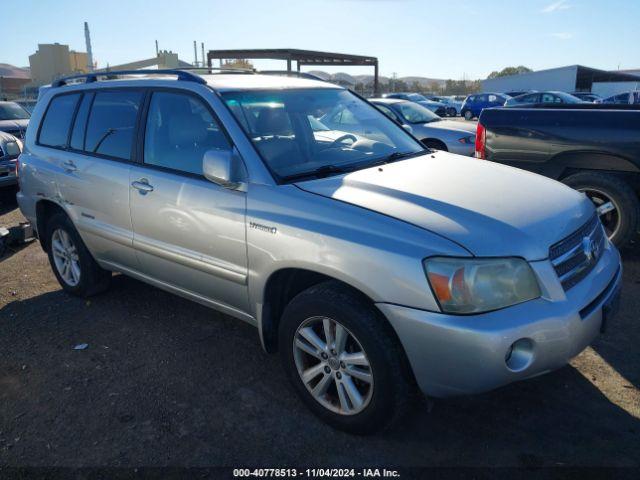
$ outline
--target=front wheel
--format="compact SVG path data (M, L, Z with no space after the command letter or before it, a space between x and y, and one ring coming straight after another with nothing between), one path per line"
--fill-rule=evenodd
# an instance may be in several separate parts
M390 326L371 305L339 283L330 281L312 287L295 297L285 309L279 328L279 347L282 363L290 379L301 398L316 415L335 428L357 434L369 434L387 428L405 412L411 390L411 378L404 353Z
M594 203L601 221L610 240L617 246L622 246L633 240L636 235L640 209L638 197L631 187L622 179L613 175L597 172L580 172L561 180L567 185L584 193Z
M464 116L465 120L470 121L473 119L473 113L469 110L468 110L464 112Z

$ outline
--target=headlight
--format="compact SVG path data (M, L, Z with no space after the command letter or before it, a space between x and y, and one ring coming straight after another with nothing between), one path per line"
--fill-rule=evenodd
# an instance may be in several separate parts
M461 314L479 313L498 309L537 298L541 294L538 282L530 266L525 260L518 258L467 259L442 257L433 257L425 260L424 265L429 283L438 301L443 312Z

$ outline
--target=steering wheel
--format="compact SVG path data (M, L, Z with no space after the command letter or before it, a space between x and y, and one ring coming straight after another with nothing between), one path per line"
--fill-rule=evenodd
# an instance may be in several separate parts
M346 140L351 139L353 143L357 142L357 137L352 134L345 134L334 140L328 148L335 148L337 147Z

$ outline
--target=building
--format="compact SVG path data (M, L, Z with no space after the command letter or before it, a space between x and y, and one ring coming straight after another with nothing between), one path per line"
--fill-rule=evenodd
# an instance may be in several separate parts
M87 54L70 50L68 45L55 44L39 44L38 49L35 53L29 56L29 60L32 80L33 85L37 86L51 83L54 79L75 73L87 73Z
M159 69L172 69L192 67L192 65L179 59L177 54L170 51L163 50L158 52L157 56L151 58L118 65L110 66L104 69L95 70L99 72L121 70Z
M31 82L30 74L28 69L16 67L12 65L0 63L0 100L5 99L3 98L11 99L20 97L24 95L26 85Z
M617 71L609 71L596 69L580 65L568 66L484 80L482 82L482 92L500 92L537 90L538 91L550 90L570 92L578 91L585 92L593 92L605 97L626 91L637 89L640 85L640 75L636 73Z

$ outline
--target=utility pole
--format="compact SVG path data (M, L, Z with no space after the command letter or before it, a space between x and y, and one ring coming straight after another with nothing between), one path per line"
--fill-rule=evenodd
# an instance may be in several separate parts
M94 68L93 62L92 49L90 35L89 27L87 22L84 22L84 29L86 46L87 54L87 71L92 72Z

